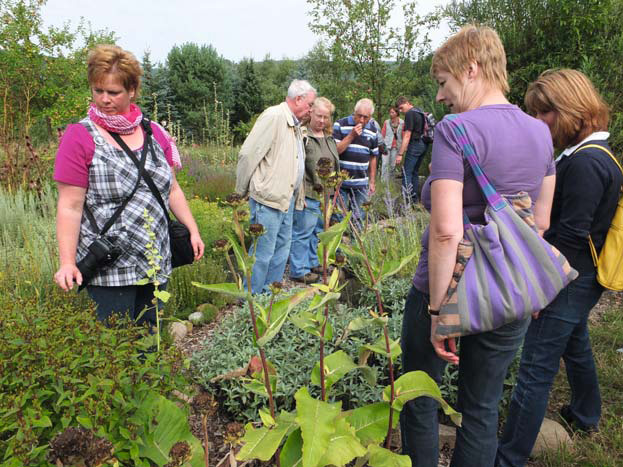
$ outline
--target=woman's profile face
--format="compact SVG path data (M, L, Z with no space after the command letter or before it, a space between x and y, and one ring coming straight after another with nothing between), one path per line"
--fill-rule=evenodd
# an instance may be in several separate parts
M391 108L389 110L389 114L391 119L395 119L398 115L395 109Z
M129 112L132 99L134 96L134 90L126 90L118 76L114 73L110 73L105 75L99 83L92 85L92 97L95 104L98 109L105 114L110 115L117 115Z
M545 112L537 112L535 116L538 119L542 121L547 124L550 129L550 132L553 132L553 127L555 123L556 119L556 112L552 110Z
M461 81L454 77L450 72L444 71L439 71L434 75L439 87L436 97L436 101L442 103L447 106L452 113L459 113L468 110L468 96L466 96L466 89L463 81Z
M310 116L311 117L310 124L311 127L314 132L319 132L324 131L328 123L330 118L330 114L329 110L323 105L317 105L312 108Z

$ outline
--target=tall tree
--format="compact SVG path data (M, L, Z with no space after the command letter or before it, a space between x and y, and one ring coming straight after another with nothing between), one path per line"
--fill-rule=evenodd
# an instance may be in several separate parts
M263 110L263 103L262 92L256 72L254 63L252 59L242 60L238 65L238 74L233 91L233 101L232 123L244 122L248 122L252 116Z
M328 89L334 88L337 82L343 85L352 93L352 98L370 97L375 103L379 120L383 107L404 91L395 87L394 83L399 76L395 72L401 64L408 63L421 56L429 47L430 42L424 26L426 19L417 14L415 2L404 5L400 17L403 23L396 27L390 26L392 14L396 8L396 0L307 0L312 8L309 28L321 37L321 43L317 45L310 55L310 66L313 71L312 79L317 82L323 94L325 85ZM323 78L322 68L326 71L332 68L328 80ZM335 81L335 76L343 76L339 81Z
M167 59L168 80L174 99L174 107L181 117L183 127L192 132L197 140L202 137L206 122L206 114L205 109L219 105L227 111L231 106L231 79L225 59L218 54L215 48L210 45L199 45L192 43L186 43L180 46L174 46L169 53Z

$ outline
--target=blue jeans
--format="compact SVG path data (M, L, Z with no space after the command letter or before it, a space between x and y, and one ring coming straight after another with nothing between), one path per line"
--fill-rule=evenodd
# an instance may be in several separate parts
M114 314L134 320L138 326L146 324L151 328L156 328L156 320L155 307L153 304L153 297L154 288L153 283L139 286L94 286L90 285L86 287L88 293L91 298L96 304L96 314L97 320L103 323L108 327L110 326L109 320ZM159 285L159 290L166 290L167 283ZM159 301L159 309L163 309L164 303ZM145 308L148 310L139 318L138 317Z
M559 369L560 357L564 359L567 376L571 391L570 413L579 427L585 429L597 429L601 411L601 400L594 360L591 348L587 324L590 311L599 299L603 290L596 281L594 272L580 276L559 293L555 300L542 311L538 319L532 320L525 339L517 381L512 397L505 427L498 451L498 466L523 466L532 450L545 414L552 383Z
M366 217L362 207L362 204L368 201L369 186L364 187L350 188L340 188L340 194L345 203L346 209L352 212L351 218L355 224L359 224L361 220ZM339 216L339 221L344 217Z
M457 428L457 438L451 466L464 467L488 467L494 465L497 446L498 408L508 368L521 344L528 324L528 319L507 324L493 331L462 337L460 341L460 354L457 410L463 414L462 428ZM430 317L427 312L428 296L412 287L406 302L402 328L403 372L423 370L440 385L446 362L437 356L430 342ZM438 402L429 397L420 397L407 403L402 410L400 418L402 436L403 454L409 455L414 467L437 467L439 452L438 425Z
M306 207L301 211L295 210L293 216L292 239L289 258L290 270L290 277L299 278L310 272L312 268L319 266L319 261L317 255L318 237L316 235L324 229L320 207L320 201L312 198L306 198Z
M402 183L403 189L408 196L410 196L413 202L417 202L420 196L419 185L419 169L424 157L427 147L427 145L420 140L408 144L403 166L403 176Z
M290 250L292 235L292 227L295 196L292 197L288 211L284 212L259 203L253 199L249 199L250 209L250 222L263 225L266 232L254 242L250 253L255 252L255 262L253 266L251 281L252 293L258 293L269 292L268 286L273 282L281 282Z

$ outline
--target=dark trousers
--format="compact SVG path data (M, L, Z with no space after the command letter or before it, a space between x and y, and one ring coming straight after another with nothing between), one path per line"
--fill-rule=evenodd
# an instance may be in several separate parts
M528 319L507 324L493 331L462 337L460 341L460 354L457 409L463 416L462 427L457 429L457 437L451 467L489 467L494 465L497 447L498 409L508 368L521 344L528 325ZM447 362L437 356L430 342L430 317L427 312L428 296L412 287L406 302L402 328L403 372L423 370L440 385ZM420 397L405 404L400 419L404 454L409 455L414 467L437 467L439 452L438 425L438 402L429 397Z
M571 392L570 413L579 428L588 430L597 428L601 413L601 401L597 375L588 332L588 314L599 299L603 290L595 278L595 273L581 275L562 290L553 302L541 312L539 318L532 321L526 335L516 384L511 400L508 417L498 451L498 466L523 466L531 453L546 411L551 386L558 371L561 357L564 361Z
M96 303L96 312L97 320L109 326L110 318L114 315L118 315L121 317L127 317L139 325L147 324L151 330L156 327L156 317L153 292L154 288L153 283L139 286L123 286L117 287L97 286L87 285L87 291L92 300ZM166 283L159 286L159 290L166 290ZM162 309L163 303L159 301L159 309ZM141 312L146 309L148 310L141 315Z
M403 176L402 183L403 189L413 202L417 202L420 196L419 179L419 169L423 160L427 148L426 144L419 140L408 145L403 164Z

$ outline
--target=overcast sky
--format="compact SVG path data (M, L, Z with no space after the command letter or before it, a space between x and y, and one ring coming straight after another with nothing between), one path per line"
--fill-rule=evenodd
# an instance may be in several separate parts
M152 62L163 62L172 47L187 42L212 45L221 56L236 62L246 57L261 60L268 54L274 59L288 58L295 59L303 57L318 40L307 27L309 9L306 0L109 0L94 2L83 0L48 0L41 12L46 25L60 26L68 20L76 27L81 17L90 22L93 29L107 29L116 33L119 45L131 51L140 59L145 50L150 50ZM429 9L448 0L422 0L418 2ZM446 36L447 29L434 34L436 45Z

